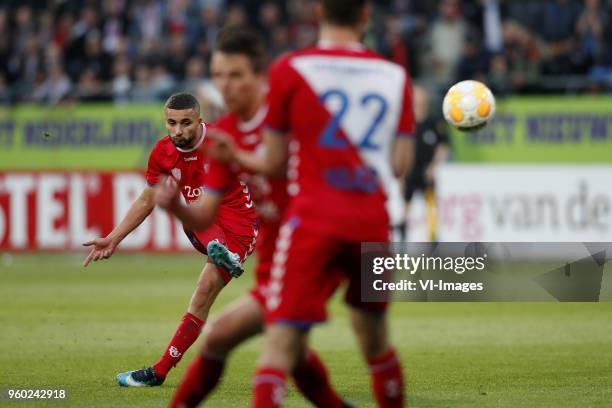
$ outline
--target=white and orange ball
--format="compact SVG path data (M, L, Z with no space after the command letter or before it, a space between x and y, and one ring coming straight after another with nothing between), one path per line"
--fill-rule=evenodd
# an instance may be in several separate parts
M457 83L450 88L446 94L443 101L443 114L448 123L460 129L466 131L479 129L486 125L489 120L493 118L496 108L495 99L492 93L488 87L482 83L474 80L466 80Z

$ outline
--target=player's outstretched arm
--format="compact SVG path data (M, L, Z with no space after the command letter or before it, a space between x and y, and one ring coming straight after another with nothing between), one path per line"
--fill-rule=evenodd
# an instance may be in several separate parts
M213 224L216 214L222 199L222 195L218 194L204 193L197 201L187 205L183 204L179 199L178 183L172 178L168 178L157 184L154 190L154 203L172 213L182 222L184 227L191 230L203 230L209 227Z
M105 237L97 238L93 240L83 243L84 246L93 247L83 263L83 267L87 267L92 261L97 261L103 259L108 259L114 252L117 246L123 239L143 222L152 211L155 205L153 199L153 189L146 187L132 205L123 219L112 232Z

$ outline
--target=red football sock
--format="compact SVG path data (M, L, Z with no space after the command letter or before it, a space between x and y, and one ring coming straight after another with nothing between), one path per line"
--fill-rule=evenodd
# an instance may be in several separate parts
M255 375L253 386L254 387L252 405L253 408L276 408L281 407L286 393L286 374L279 369L263 367L258 369Z
M292 373L297 387L304 396L314 405L321 408L343 408L343 401L330 384L328 373L323 363L314 351L309 351L305 359L301 361Z
M183 377L178 388L175 392L170 404L170 408L185 408L196 407L215 387L218 383L223 371L225 364L225 360L198 355L188 368Z
M202 320L190 313L186 313L183 318L176 331L166 350L161 358L153 367L158 378L165 378L172 367L176 365L190 346L195 342L199 335L204 324Z
M375 397L380 408L400 408L404 406L404 388L402 371L399 360L394 350L392 349L376 357L368 358L369 366L372 378L372 383Z

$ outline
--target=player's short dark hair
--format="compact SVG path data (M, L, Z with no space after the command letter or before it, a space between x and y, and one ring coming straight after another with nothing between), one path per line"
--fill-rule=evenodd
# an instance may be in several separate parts
M215 50L227 54L239 54L247 56L251 63L254 72L259 73L263 72L266 68L267 62L267 58L265 46L258 32L254 30L244 27L225 27L219 33L216 41Z
M184 110L188 109L192 109L199 113L200 111L200 105L196 97L189 93L183 92L172 94L169 98L168 98L164 106L165 109Z
M362 12L368 1L366 0L322 0L322 3L325 21L332 24L342 26L354 26L359 22Z

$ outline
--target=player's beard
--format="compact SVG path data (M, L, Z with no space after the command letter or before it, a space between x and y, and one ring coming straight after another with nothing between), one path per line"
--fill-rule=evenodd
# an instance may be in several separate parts
M188 139L183 138L177 139L171 137L170 139L175 146L176 147L183 149L187 149L192 147L194 138Z

